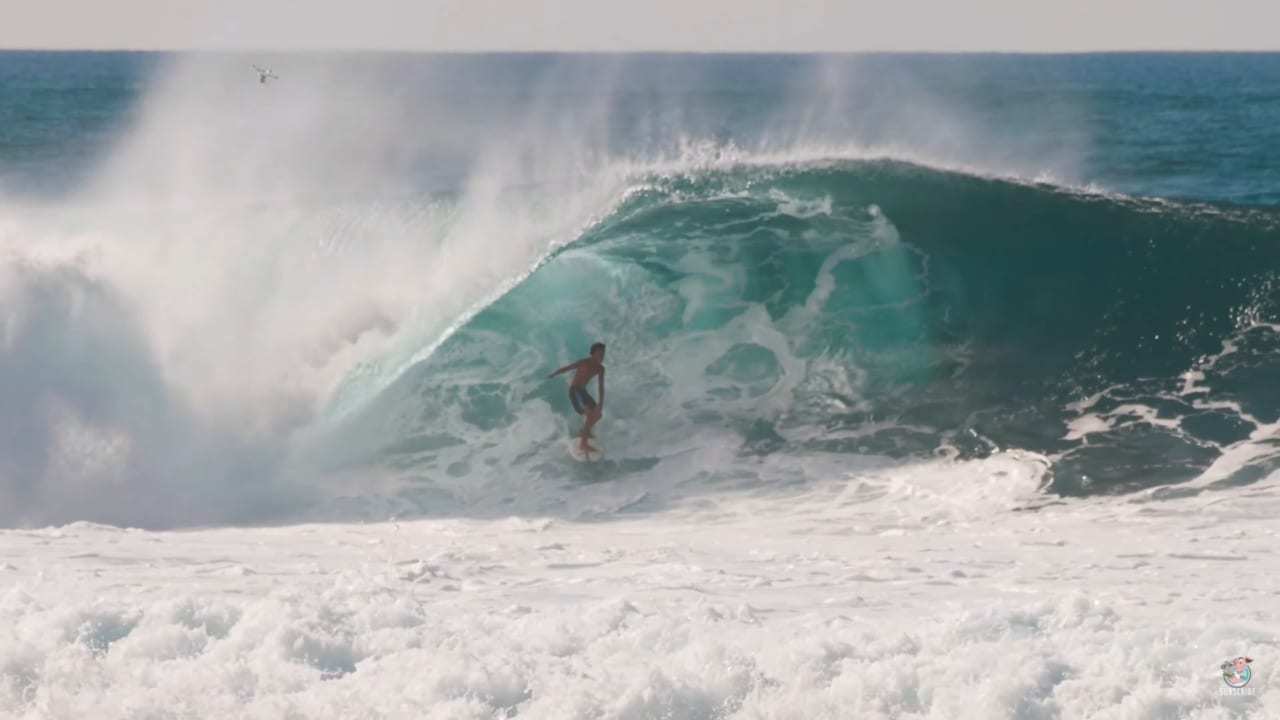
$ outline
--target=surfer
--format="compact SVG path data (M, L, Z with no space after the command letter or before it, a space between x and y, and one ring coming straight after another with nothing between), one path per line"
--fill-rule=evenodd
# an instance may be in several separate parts
M602 415L605 396L604 378L605 370L603 363L605 352L605 343L596 342L590 347L589 356L558 369L548 377L552 378L569 370L575 370L569 389L569 399L576 412L586 418L580 434L580 446L584 453L599 452L589 444L588 439L594 437L590 432ZM592 378L598 376L599 405L586 389L586 385Z

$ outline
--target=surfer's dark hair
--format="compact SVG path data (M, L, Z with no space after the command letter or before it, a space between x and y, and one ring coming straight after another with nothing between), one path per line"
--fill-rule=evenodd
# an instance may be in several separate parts
M605 344L601 342L597 342L590 346L589 354L594 354L598 350L605 351Z

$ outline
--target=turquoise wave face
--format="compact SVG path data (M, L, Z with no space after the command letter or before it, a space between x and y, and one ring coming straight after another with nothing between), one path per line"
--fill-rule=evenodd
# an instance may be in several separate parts
M433 355L404 374L351 424L369 434L381 460L444 493L473 493L494 468L549 482L567 472L563 445L576 426L562 382L541 380L549 370L581 356L597 340L608 343L608 389L601 436L611 455L610 479L631 473L669 478L682 452L718 448L719 469L689 468L689 475L745 476L762 458L846 455L979 457L1009 447L1037 451L1053 460L1053 490L1064 493L1128 490L1195 477L1280 414L1275 328L1280 239L1276 214L1129 200L942 172L894 162L844 162L798 167L763 167L649 178L621 207L460 328ZM1275 464L1267 453L1251 453L1251 460L1223 477L1246 481Z

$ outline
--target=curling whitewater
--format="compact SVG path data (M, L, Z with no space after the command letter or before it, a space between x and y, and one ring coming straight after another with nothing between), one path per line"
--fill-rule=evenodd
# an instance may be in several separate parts
M378 515L459 512L599 512L590 487L607 480L610 496L632 510L657 510L673 499L733 488L754 492L814 480L805 463L827 466L936 458L977 459L1010 449L1045 457L1044 490L1057 495L1129 492L1198 478L1212 465L1216 482L1254 482L1278 467L1269 429L1280 417L1277 387L1275 268L1280 267L1277 212L1133 199L945 171L887 160L731 166L650 176L634 187L620 207L541 263L520 283L462 323L426 357L362 403L362 368L336 396L330 421L348 454L324 460L340 467L372 462L402 483L390 498L345 498L340 511ZM546 370L578 356L596 339L609 343L610 397L601 436L610 451L606 463L582 467L567 459L563 446L572 429L561 384L540 381Z

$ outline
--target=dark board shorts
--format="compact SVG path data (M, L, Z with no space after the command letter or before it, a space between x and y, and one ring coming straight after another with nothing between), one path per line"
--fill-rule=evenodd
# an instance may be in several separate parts
M595 408L597 404L591 395L581 386L576 386L569 389L569 396L572 404L576 412L581 415L585 415L589 411Z

